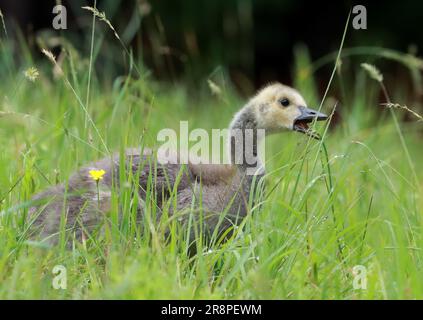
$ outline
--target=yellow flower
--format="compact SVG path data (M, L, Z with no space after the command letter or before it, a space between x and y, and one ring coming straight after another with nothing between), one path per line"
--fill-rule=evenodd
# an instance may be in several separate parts
M91 178L96 181L102 180L105 173L106 173L105 171L101 169L102 170L90 170L89 173Z

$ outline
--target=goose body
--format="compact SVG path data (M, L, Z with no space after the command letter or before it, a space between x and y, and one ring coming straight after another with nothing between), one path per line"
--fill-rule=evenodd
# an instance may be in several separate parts
M68 183L54 186L37 195L33 199L34 206L29 209L29 216L34 226L34 234L40 239L53 243L57 241L63 216L66 220L66 228L80 240L85 232L90 232L98 226L111 210L112 191L124 187L119 185L120 165L125 164L125 170L133 173L138 182L137 191L141 199L146 199L146 192L153 184L155 197L153 201L157 207L158 219L164 206L168 204L168 210L171 215L175 211L187 213L181 215L181 220L187 220L189 211L203 215L202 219L206 232L211 233L217 227L220 234L232 226L239 224L248 213L248 205L250 198L264 175L264 167L259 163L252 164L245 161L245 148L240 152L235 146L235 140L231 137L228 146L232 164L227 165L191 164L183 165L178 163L178 156L174 155L176 161L166 162L161 154L149 149L127 149L123 161L115 154L83 167L70 177ZM244 139L247 129L251 129L253 133L252 153L256 156L260 141L256 132L263 128L267 134L288 130L292 130L307 133L307 123L314 119L321 120L326 119L325 115L307 108L304 100L296 90L278 83L264 88L243 107L234 117L229 128L231 132L239 131ZM101 169L106 172L98 183L89 176L92 169ZM176 206L169 205L168 199L172 195L176 195ZM143 212L142 201L137 210L140 217ZM253 165L255 171L249 171Z

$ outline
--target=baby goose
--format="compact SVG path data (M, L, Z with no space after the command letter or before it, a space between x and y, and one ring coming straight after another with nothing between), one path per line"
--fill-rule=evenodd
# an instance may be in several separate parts
M98 225L111 209L112 188L118 189L119 166L124 162L127 170L132 170L135 176L139 173L139 184L137 189L141 198L145 200L150 178L154 179L154 190L159 213L172 193L176 183L176 208L168 208L169 213L193 210L202 216L206 233L211 234L217 226L219 233L225 232L232 226L238 225L247 214L250 195L255 190L253 186L264 176L264 167L259 163L246 162L246 147L238 152L236 134L240 134L245 147L247 131L252 132L251 153L257 156L260 139L258 132L261 128L268 134L292 130L319 138L308 129L308 124L314 120L326 120L327 116L317 111L307 108L304 99L295 89L278 83L267 86L257 93L234 117L229 127L231 136L228 146L231 164L225 165L187 164L187 165L163 163L161 155L148 150L129 149L125 154L125 161L119 161L119 154L100 160L82 168L70 177L67 187L63 184L53 187L34 197L35 206L29 209L29 216L38 230L39 238L55 244L58 237L62 216L66 217L66 229L71 231L77 239L81 239L84 233L92 231ZM100 167L106 172L97 189L97 183L90 176L89 171ZM190 214L180 215L184 221ZM141 217L143 209L141 205L138 210ZM226 212L223 219L222 212Z

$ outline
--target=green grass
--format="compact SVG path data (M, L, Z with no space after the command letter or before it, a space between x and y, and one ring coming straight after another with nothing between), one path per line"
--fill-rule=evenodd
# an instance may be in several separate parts
M40 77L33 83L24 78L22 71L33 64L30 59L23 65L13 64L10 52L4 50L0 66L5 70L1 85L0 141L0 299L30 298L41 299L81 298L154 299L208 299L223 298L256 299L423 299L422 176L421 122L399 122L402 140L390 111L379 106L376 97L380 86L357 67L355 82L348 81L348 98L343 97L341 110L342 121L326 132L323 142L312 141L297 133L286 133L268 137L266 148L267 187L264 203L245 219L245 223L228 242L209 246L199 245L197 256L189 257L184 232L170 219L158 224L144 224L128 228L132 213L128 191L115 192L115 209L120 203L127 219L117 223L117 209L110 213L111 228L102 239L92 239L69 250L62 245L48 249L26 238L27 224L24 219L31 196L52 184L63 182L81 165L127 147L156 145L156 133L163 128L179 129L179 120L188 120L191 128L225 128L247 97L239 97L230 86L222 86L221 96L210 94L206 78L200 83L195 95L182 83L170 86L155 82L152 78L122 77L111 83L93 68L90 74L92 62L71 56L63 64L64 78L53 79L51 64L39 63ZM311 74L303 78L310 63L303 47L294 73L296 85L312 106L319 102ZM63 264L67 271L67 290L57 290L52 287L53 267ZM367 286L365 290L353 288L353 268L358 264L367 268ZM347 75L340 73L334 78L333 85L345 85ZM170 242L165 243L162 235L169 224L173 228ZM331 89L322 110L331 113ZM404 147L409 152L414 168L410 167ZM400 96L402 88L394 88L392 96ZM391 110L400 119L402 110ZM320 123L318 127L322 133L325 129Z

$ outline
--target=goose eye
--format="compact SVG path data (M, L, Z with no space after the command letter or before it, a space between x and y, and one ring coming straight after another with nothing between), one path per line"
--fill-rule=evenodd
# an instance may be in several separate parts
M288 99L284 98L280 100L279 99L279 103L283 106L286 107L290 105L290 101Z

